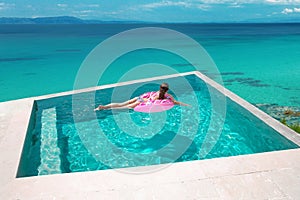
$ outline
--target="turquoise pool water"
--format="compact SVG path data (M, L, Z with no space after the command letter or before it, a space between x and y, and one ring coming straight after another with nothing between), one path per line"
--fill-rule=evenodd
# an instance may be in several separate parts
M34 176L61 173L77 172L139 166L156 165L165 163L180 162L214 158L298 148L299 147L258 119L249 112L226 97L226 114L224 121L222 114L215 111L211 97L222 98L222 94L206 85L201 79L194 75L189 75L182 78L177 77L165 80L171 85L171 92L178 99L192 105L192 107L184 107L176 106L167 112L147 114L130 111L119 111L115 112L109 111L93 112L94 106L87 97L95 96L95 105L110 103L114 88L99 90L95 94L90 92L36 101L32 116L31 123L24 146L18 173L18 177ZM144 92L156 90L160 81L146 82L117 87L124 90L134 90L132 97L136 96ZM126 94L117 97L121 101L126 100ZM74 99L81 103L73 109ZM187 87L181 81L186 81L191 87ZM176 87L176 95L172 89ZM221 127L220 133L217 128Z

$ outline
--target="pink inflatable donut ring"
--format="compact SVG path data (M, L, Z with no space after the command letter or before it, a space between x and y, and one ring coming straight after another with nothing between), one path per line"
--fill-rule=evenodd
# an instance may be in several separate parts
M160 100L153 100L152 98L155 93L156 95L156 92L149 92L139 96L142 98L147 99L147 101L143 102L142 102L134 108L134 111L148 113L158 112L162 112L171 109L174 105L174 103L169 99L168 98Z
M148 92L143 94L139 97L146 99L153 99L153 98L156 94L158 92Z

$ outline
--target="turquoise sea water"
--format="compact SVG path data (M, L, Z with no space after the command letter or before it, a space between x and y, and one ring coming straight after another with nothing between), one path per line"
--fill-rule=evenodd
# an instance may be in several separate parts
M283 106L293 106L300 107L300 29L300 24L112 24L103 25L0 25L0 101L5 101L34 96L72 90L77 72L84 59L93 48L102 41L119 32L139 27L152 26L170 28L186 34L200 43L205 48L217 65L226 87L252 103L258 104L263 103L277 104ZM149 51L142 51L118 59L113 65L125 71L139 64L154 62L172 66L179 71L190 71L189 67L183 60L176 57ZM104 79L102 83L110 83L115 81L117 73L111 72ZM213 78L213 74L206 74Z
M110 102L114 89L110 88L91 93L84 93L37 101L30 130L27 135L18 172L18 177L54 174L59 173L100 170L141 166L223 157L272 151L297 148L298 147L231 100L227 99L227 106L226 117L214 107L211 97L217 98L217 102L224 98L222 94L206 85L203 81L194 75L189 75L184 78L178 77L166 80L177 88L176 98L193 106L187 107L176 106L166 112L148 114L131 111L119 111L113 112L107 110L95 113L93 109L93 102L89 102L90 95L95 96L96 104L105 104ZM144 84L136 84L119 87L124 91L136 88L133 96L149 91L156 90L161 81ZM121 93L119 99L123 100L127 97ZM75 98L79 104L72 107ZM193 87L187 87L185 80ZM174 95L174 89L169 92Z

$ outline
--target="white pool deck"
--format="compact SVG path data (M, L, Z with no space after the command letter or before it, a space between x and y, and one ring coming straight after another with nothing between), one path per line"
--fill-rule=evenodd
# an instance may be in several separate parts
M0 179L0 199L31 199L147 199L229 199L271 199L275 200L292 199L300 199L300 149L287 150L248 155L169 164L159 170L153 170L152 172L135 174L146 169L157 169L157 166L129 168L132 173L125 173L119 170L108 170L39 176L23 178L16 178L20 158L34 100L49 98L74 93L73 91L58 94L22 99L0 103L0 166L1 170ZM259 118L289 139L300 146L300 136L296 133L261 111L249 103L222 87L199 72L192 72L179 75L195 74L222 92L227 96L247 109ZM112 85L96 87L74 92L82 92L111 87L121 84L112 84ZM173 75L150 79L143 79L143 81L169 78ZM138 81L131 81L123 84L133 83Z

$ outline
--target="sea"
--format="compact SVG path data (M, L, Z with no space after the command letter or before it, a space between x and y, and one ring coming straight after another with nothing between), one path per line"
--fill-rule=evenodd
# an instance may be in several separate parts
M111 37L124 31L146 27L155 27L171 29L186 35L199 43L209 55L216 65L220 73L225 87L255 105L266 105L282 107L300 108L300 23L274 24L164 24L123 24L58 24L54 25L30 24L20 24L0 25L0 102L73 90L77 75L82 64L91 51L98 45ZM183 60L166 54L145 49L145 51L137 51L134 55L130 54L118 57L112 64L118 67L107 72L102 82L98 81L98 85L117 82L120 71L125 72L139 65L156 62L166 66L172 66L180 72L189 71L191 67ZM206 74L214 79L213 74ZM98 64L101 68L101 59ZM113 54L114 49L110 49ZM122 69L118 72L117 68Z

